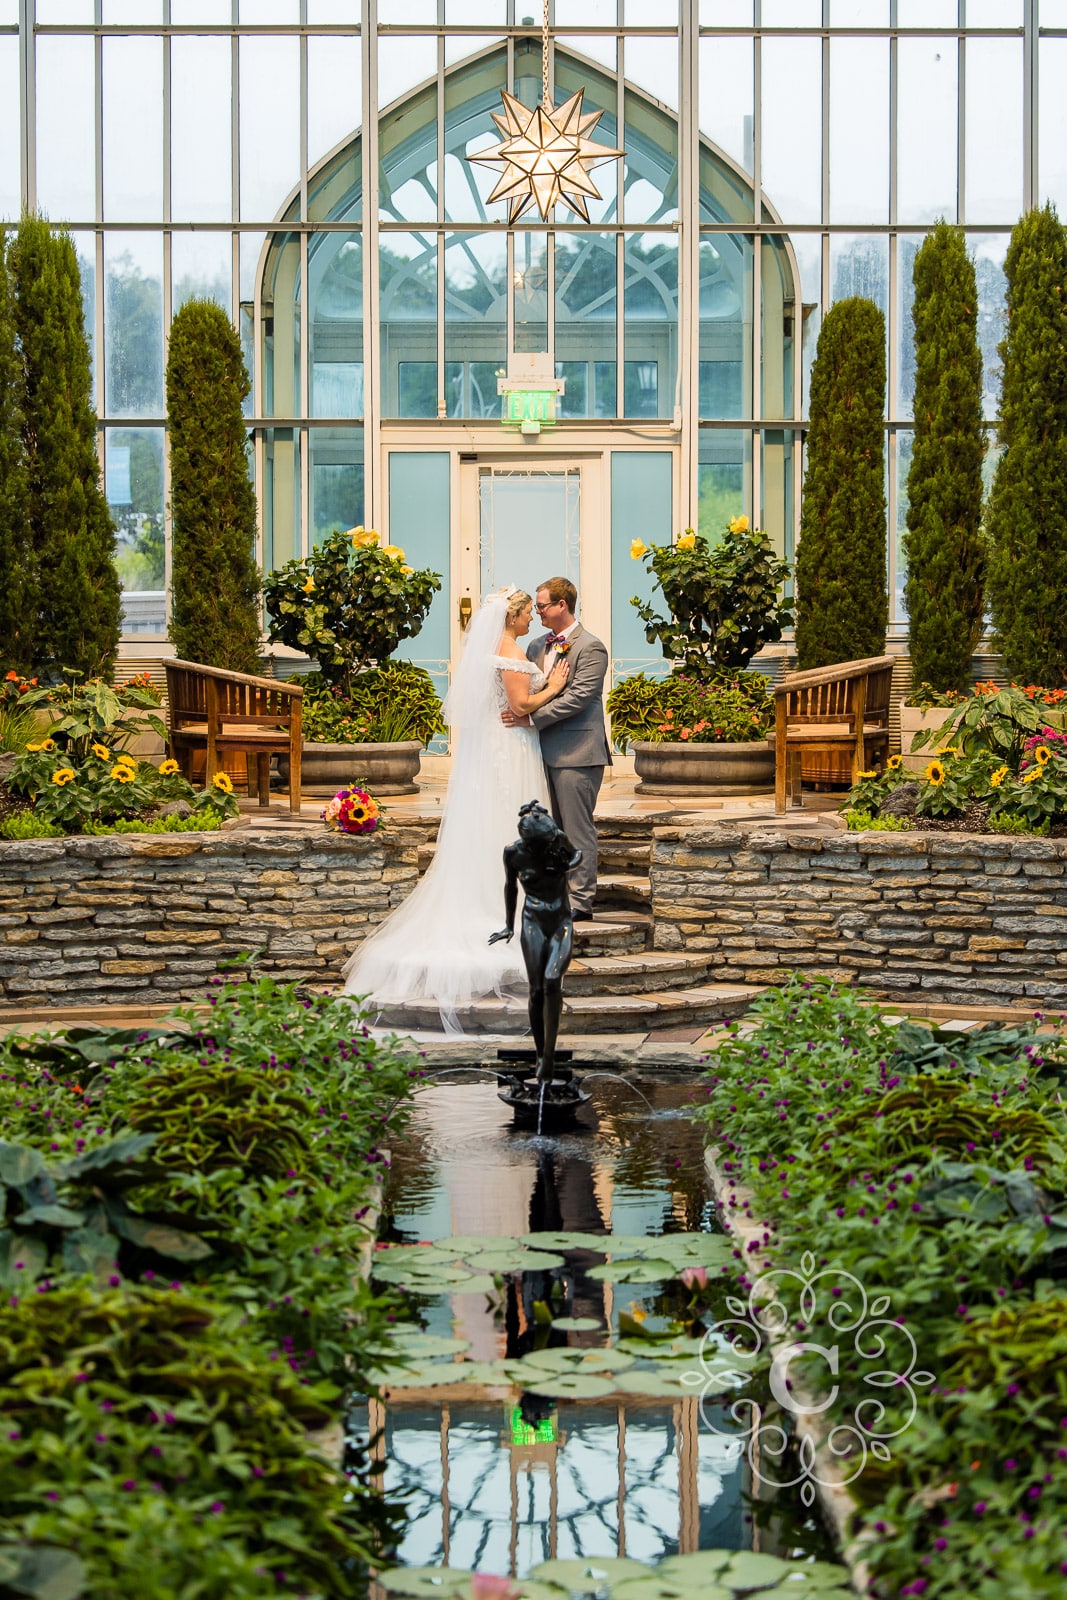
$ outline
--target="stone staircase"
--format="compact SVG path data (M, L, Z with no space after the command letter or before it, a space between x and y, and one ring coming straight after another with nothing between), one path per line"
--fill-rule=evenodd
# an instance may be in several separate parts
M641 817L598 816L599 872L594 921L575 925L575 953L567 973L561 1031L566 1035L641 1034L688 1031L694 1037L717 1022L743 1014L758 991L748 986L716 983L713 955L654 951L649 870L654 826L667 820L665 813ZM485 999L473 1003L458 1014L464 1033L521 1034L528 1030L526 1003ZM437 1008L407 1005L392 1008L378 1017L378 1025L405 1031L432 1032L441 1029ZM428 842L419 849L420 870L425 870L433 856L434 843Z

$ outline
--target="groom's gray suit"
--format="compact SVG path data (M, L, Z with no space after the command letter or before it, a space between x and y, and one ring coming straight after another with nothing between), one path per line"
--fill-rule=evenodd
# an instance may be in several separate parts
M601 695L609 661L605 645L578 623L568 637L569 677L563 692L532 713L532 721L540 735L541 752L548 778L553 816L572 844L582 851L582 861L569 876L573 910L592 913L597 877L597 838L593 814L605 767L612 763L604 719ZM545 662L547 634L529 644L526 657L547 673L553 661Z

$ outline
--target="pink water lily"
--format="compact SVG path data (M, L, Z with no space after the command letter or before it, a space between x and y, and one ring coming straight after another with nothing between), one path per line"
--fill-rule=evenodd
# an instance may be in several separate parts
M708 1281L708 1268L701 1266L685 1268L680 1274L681 1279L685 1286L691 1290L698 1286L703 1289L707 1287Z
M476 1572L471 1575L471 1600L515 1600L520 1592L509 1577Z

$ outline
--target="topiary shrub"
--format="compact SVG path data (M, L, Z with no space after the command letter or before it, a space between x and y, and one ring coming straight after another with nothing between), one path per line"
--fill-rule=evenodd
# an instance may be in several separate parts
M873 302L856 296L833 305L822 325L811 380L811 399L800 535L796 561L796 643L799 668L806 669L883 654L888 613L886 569L886 507L884 473L885 325L883 314Z
M256 505L249 469L242 402L251 389L238 338L223 310L213 302L190 299L178 312L171 325L166 381L170 447L172 531L172 568L170 637L180 657L234 671L257 672L260 642L259 573L255 563Z
M68 668L88 676L112 676L120 631L121 591L115 563L115 529L100 483L96 442L97 420L91 405L91 364L84 326L80 275L73 242L67 232L54 233L42 218L28 217L21 222L9 252L24 389L22 431L33 581L24 588L20 606L33 612L32 664L52 676Z
M982 476L985 436L982 424L982 362L977 336L977 289L975 271L960 230L939 221L917 253L913 266L916 369L913 452L908 479L907 531L904 540L908 569L905 593L909 619L909 648L913 677L938 691L961 690L969 685L970 663L982 631L984 562L981 536Z
M29 602L34 590L30 580L30 531L27 508L27 487L22 432L24 417L24 384L20 357L17 348L13 288L7 258L7 246L4 231L0 228L0 672L27 670L32 662L33 612Z
M988 511L989 559L987 585L995 642L1012 676L1023 682L1060 686L1067 680L1067 437L1067 236L1052 206L1029 212L1015 227L1006 259L1008 323L1001 351L1003 374L999 437L1004 450L996 470Z

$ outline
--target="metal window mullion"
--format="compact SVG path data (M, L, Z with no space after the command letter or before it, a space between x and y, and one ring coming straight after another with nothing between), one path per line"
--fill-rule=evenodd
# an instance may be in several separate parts
M821 62L822 72L821 95L821 216L823 223L828 226L830 222L830 133L831 129L830 110L831 80L830 49L829 33L824 31L821 43ZM823 11L824 29L828 23L829 0L823 0Z
M899 122L899 41L895 33L889 40L889 175L889 222L891 227L896 224L898 212L898 157L897 153ZM891 0L891 25L895 26L897 18L897 0Z
M302 31L299 37L299 97L300 185L300 220L306 223L308 216L308 110L309 102L308 79L308 40L306 32ZM306 0L300 0L299 14L301 23L306 25Z
M378 220L379 202L377 84L377 0L364 0L362 43L363 97L363 135L362 139L364 360L364 471L365 493L364 520L368 526L380 526L382 505L380 446L382 403L381 394L380 330L377 313L379 303Z
M20 0L19 43L22 116L20 120L20 181L22 210L32 215L37 208L36 193L36 38L33 26L34 0Z
M546 316L547 348L553 374L555 370L555 228L546 235Z
M95 102L94 106L95 178L96 190L94 216L98 224L103 221L103 102L102 66L103 62L102 48L103 40L98 30L94 37L94 70ZM100 23L100 0L96 0L96 22Z
M762 334L763 312L762 257L763 236L757 233L753 237L753 270L751 347L752 355L752 414L754 426L752 440L753 458L752 505L752 521L754 526L761 527L763 496L762 473L762 424L764 415L762 385Z
M897 482L898 447L896 427L889 427L887 434L886 460L887 468L887 543L888 632L892 629L897 620L895 613L896 602L897 550L897 509L898 505Z
M233 218L240 220L240 144L239 89L240 80L239 65L239 41L238 36L235 32L231 39L231 214ZM234 0L233 15L236 22L236 0Z
M300 238L300 272L304 290L302 302L297 301L302 320L299 328L300 344L300 381L301 395L296 410L305 419L310 415L310 331L311 324L309 266L309 234L302 231ZM310 553L310 440L306 424L300 431L300 475L301 549L304 554Z
M515 348L515 275L516 271L515 248L515 232L509 229L506 238L506 268L507 280L506 313L507 365L511 366L511 356Z
M1024 138L1024 212L1038 205L1039 188L1039 53L1038 0L1024 0L1023 90Z
M444 123L444 94L445 82L444 61L445 41L443 33L439 33L436 40L436 117L435 121L437 154L436 239L437 266L436 289L437 322L436 331L437 403L438 418L444 418L448 415L445 368L445 328L446 306L445 294L444 171L445 132ZM443 0L438 0L438 22L443 23ZM462 380L461 376L461 413L465 408L462 403Z
M762 36L757 32L753 39L753 219L757 224L761 220L762 162ZM757 0L757 22L759 21L760 5Z
M616 287L617 301L616 324L616 418L623 417L625 413L624 378L625 368L625 257L626 235L620 231L616 237Z
M957 206L956 217L957 225L963 225L966 216L966 40L962 30L957 41ZM965 16L965 3L963 9Z
M699 264L699 24L697 0L682 0L680 36L680 101L679 160L680 240L678 330L678 384L677 388L682 506L681 526L697 527L699 507L699 371L700 347Z

